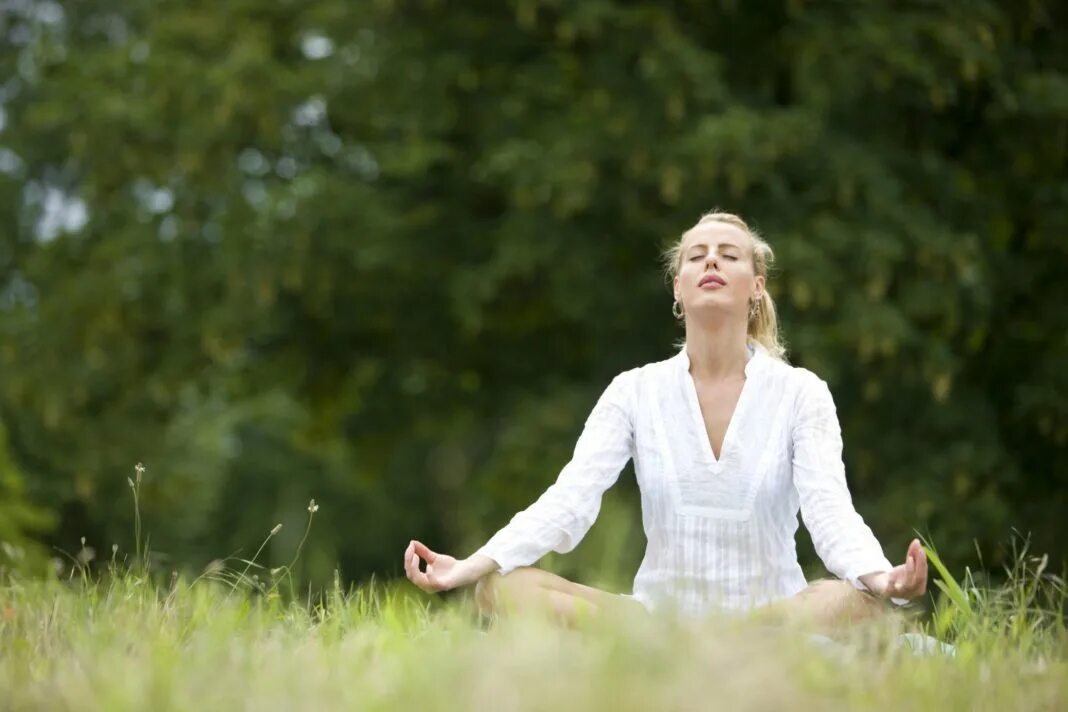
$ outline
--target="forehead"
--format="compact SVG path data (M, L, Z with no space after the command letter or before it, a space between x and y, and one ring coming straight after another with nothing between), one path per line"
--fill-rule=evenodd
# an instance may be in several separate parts
M696 226L685 233L681 246L683 251L699 246L710 247L722 245L733 245L743 250L749 250L752 246L751 237L742 229L732 224L715 221L711 221L704 224Z

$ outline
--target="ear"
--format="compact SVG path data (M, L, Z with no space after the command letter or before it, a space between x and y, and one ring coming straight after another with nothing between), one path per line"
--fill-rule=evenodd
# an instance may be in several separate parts
M765 291L765 277L759 275L755 277L754 285L755 284L757 292L762 293Z
M681 283L678 276L673 277L673 295L675 300L679 300L681 296L679 284Z

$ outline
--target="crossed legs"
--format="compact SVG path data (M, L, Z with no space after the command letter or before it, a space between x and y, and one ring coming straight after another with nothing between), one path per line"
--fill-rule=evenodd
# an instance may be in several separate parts
M574 627L581 621L609 609L630 612L641 615L648 615L648 611L637 601L592 587L570 581L555 574L532 567L520 567L503 576L498 573L492 573L479 580L475 589L475 599L481 613L489 618L507 617L521 611L533 610L546 614L567 627Z
M582 620L607 609L648 616L648 611L637 601L568 580L552 573L532 567L521 567L503 576L495 572L485 576L476 584L475 599L481 613L489 618L506 617L522 610L534 610L542 612L568 627L574 627ZM828 631L841 629L885 614L887 606L875 597L857 590L849 582L837 580L817 580L793 597L763 607L757 613L774 621L797 623Z

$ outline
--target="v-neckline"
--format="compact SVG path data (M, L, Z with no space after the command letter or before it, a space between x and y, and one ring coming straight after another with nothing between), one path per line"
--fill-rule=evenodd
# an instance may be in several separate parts
M690 362L684 346L681 352L684 378L687 383L686 394L692 419L702 442L704 454L711 464L714 471L718 472L729 453L729 447L733 444L734 432L737 428L737 423L744 414L744 408L747 402L747 395L750 390L750 383L753 373L753 365L759 354L759 350L747 345L750 355L744 368L745 379L725 430L720 449L719 458L715 455L701 408L696 383L689 370Z

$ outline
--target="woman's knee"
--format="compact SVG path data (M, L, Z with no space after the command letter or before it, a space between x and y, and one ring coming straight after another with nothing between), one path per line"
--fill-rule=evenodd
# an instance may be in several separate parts
M851 582L840 580L824 580L814 582L802 592L801 597L807 599L817 618L830 622L849 624L880 615L885 608L881 601L871 594L857 589Z
M485 615L491 614L494 610L495 590L497 586L497 582L502 578L498 572L493 572L484 576L477 581L475 587L475 598L476 604L480 612Z
M490 615L499 611L501 595L513 596L522 589L537 585L537 569L530 567L521 567L503 575L497 572L490 573L478 580L475 587L475 600L480 611L485 615Z

